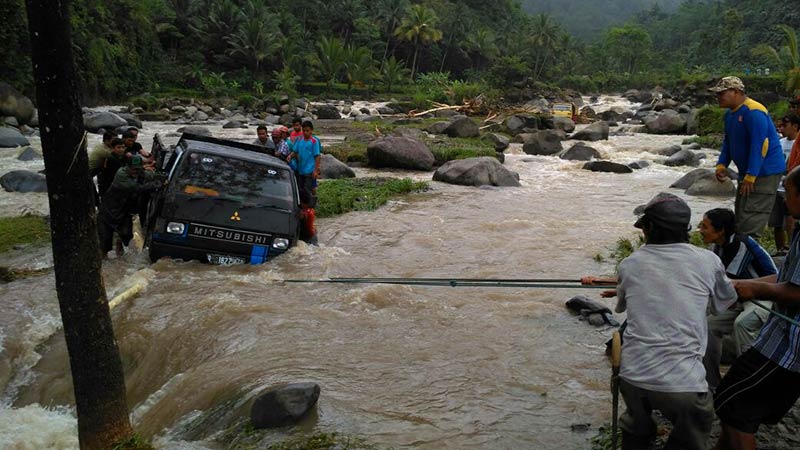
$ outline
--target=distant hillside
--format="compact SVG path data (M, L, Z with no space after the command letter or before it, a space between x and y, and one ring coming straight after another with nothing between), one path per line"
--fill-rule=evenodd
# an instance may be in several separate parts
M623 23L641 11L650 9L655 2L664 12L674 12L684 0L519 0L524 10L532 14L547 13L562 24L564 28L575 36L586 40L590 40L600 35L602 31L610 26Z

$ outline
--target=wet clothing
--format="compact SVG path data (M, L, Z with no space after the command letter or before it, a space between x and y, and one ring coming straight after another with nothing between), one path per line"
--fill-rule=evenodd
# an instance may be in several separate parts
M112 154L112 149L104 143L102 141L101 143L92 148L88 154L88 164L90 177L96 176L104 165L104 161Z
M163 177L155 174L150 171L143 171L141 175L133 177L128 173L128 169L124 167L118 170L110 187L102 199L98 213L98 234L101 250L104 254L111 250L113 234L115 230L126 247L132 237L132 214L138 213L140 195L157 189L163 181Z
M300 239L307 242L312 240L316 236L315 219L315 210L312 208L305 208L301 209L300 216L301 227L300 228Z
M126 154L118 155L111 153L108 157L104 159L104 165L100 167L97 174L98 184L98 191L101 198L104 196L112 184L114 179L120 168L125 167L129 161L129 160Z
M620 391L625 401L626 411L621 415L619 423L623 433L623 448L650 448L647 444L656 436L657 428L651 414L656 408L674 425L665 448L687 450L706 450L706 443L711 430L714 414L712 396L706 392L697 393L693 392L681 393L651 391L639 388L621 379Z

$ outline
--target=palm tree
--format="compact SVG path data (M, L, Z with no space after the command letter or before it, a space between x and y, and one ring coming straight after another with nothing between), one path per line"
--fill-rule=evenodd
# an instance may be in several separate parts
M533 28L533 32L530 38L530 43L534 52L534 65L533 69L535 78L539 79L550 59L554 56L560 29L557 23L554 22L548 14L540 14L535 17Z
M496 57L499 53L499 49L496 44L494 34L487 28L482 28L468 37L468 44L471 51L475 53L475 58L477 61L477 67L479 68L483 67L486 61L490 61Z
M325 6L325 16L329 20L333 33L343 38L344 42L348 42L355 29L355 25L357 20L364 15L365 9L362 0L329 0Z
M447 8L442 11L442 22L441 27L443 35L442 45L444 49L440 63L439 71L444 72L445 63L451 52L463 52L463 45L467 42L468 38L467 32L474 27L465 19L461 10L457 8Z
M442 39L442 32L435 27L437 21L437 17L434 11L422 5L413 5L408 11L407 15L402 19L400 24L396 29L394 33L399 39L414 43L414 53L411 72L411 79L416 74L419 51L421 46L432 42L436 42Z
M281 47L282 41L281 36L272 31L275 28L270 27L262 18L255 16L247 19L234 33L226 38L229 48L226 53L230 56L235 57L239 57L246 63L252 64L255 72L260 72L263 62L274 55Z
M351 45L345 49L345 59L344 68L349 92L354 84L360 84L367 85L375 76L375 62L372 56L372 52L367 47L360 47L356 48Z
M798 49L798 41L796 33L794 29L786 25L778 25L777 27L785 34L783 46L778 50L765 44L758 45L750 51L752 54L765 56L779 65L786 71L786 88L789 95L793 96L800 93L800 53Z
M345 61L345 50L340 40L336 38L321 37L317 45L317 53L312 61L318 69L326 83L329 90L331 89L342 68Z
M381 71L381 78L387 92L391 92L394 85L400 84L407 79L409 73L408 69L401 64L393 55L386 62Z
M383 56L381 60L381 69L386 64L393 33L399 24L406 11L409 7L409 0L377 0L373 5L373 16L380 22L386 36L386 41Z

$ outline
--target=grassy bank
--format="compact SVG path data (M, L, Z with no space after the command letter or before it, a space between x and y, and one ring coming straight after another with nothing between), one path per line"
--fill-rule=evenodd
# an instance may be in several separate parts
M374 210L383 205L391 198L399 195L422 190L428 186L426 182L415 182L410 179L374 178L352 178L348 179L329 180L321 182L318 188L318 200L316 211L318 217L328 217L352 211L367 211Z
M37 216L23 216L19 217L8 217L0 218L0 253L6 252L18 245L44 245L50 242L50 233L48 224L43 217Z

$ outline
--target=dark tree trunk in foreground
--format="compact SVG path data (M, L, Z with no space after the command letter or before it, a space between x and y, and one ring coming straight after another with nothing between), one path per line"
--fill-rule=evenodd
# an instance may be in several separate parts
M82 450L106 449L132 433L128 415L122 365L115 339L101 273L92 189L88 174L86 144L71 46L68 0L26 0L41 136L47 180L56 286L73 380L77 411L80 446Z

